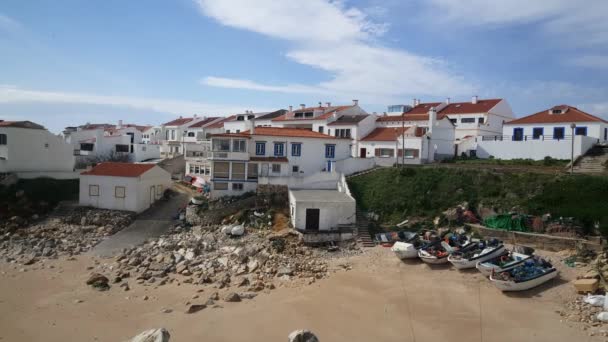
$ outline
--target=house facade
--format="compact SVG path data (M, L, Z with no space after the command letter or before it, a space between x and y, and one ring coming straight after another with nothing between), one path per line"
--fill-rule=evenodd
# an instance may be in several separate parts
M151 127L131 124L123 124L121 119L117 125L103 124L88 124L76 127L69 127L64 130L64 135L65 141L73 146L73 152L76 157L77 163L82 163L93 162L100 160L114 159L116 157L124 157L126 161L137 162L152 159L156 159L160 157L160 146L155 144L146 143L143 137L145 131L149 131Z
M16 173L21 177L27 177L26 174L38 174L42 176L53 177L61 173L70 173L74 171L75 160L72 146L64 141L61 136L54 135L40 125L29 121L6 121L0 120L0 173Z
M583 154L595 144L608 142L608 122L600 118L582 111L575 107L567 105L560 105L505 123L500 135L488 135L478 138L478 156L484 158L492 157L500 159L528 159L541 160L548 156L557 159L570 159L573 153L575 158Z
M324 176L318 173L335 174L336 162L350 157L349 139L338 138L306 129L299 128L251 127L248 131L237 133L225 133L212 136L211 167L212 197L219 197L227 195L237 195L249 191L256 191L258 183L290 185L307 182L312 186L316 182L323 182Z
M200 117L195 115L192 117L180 117L174 120L162 124L161 127L160 152L162 158L173 158L179 155L184 155L184 143L188 140L196 141L196 131L187 129L191 126L201 121L204 121L208 119L207 117Z
M80 174L79 205L107 209L132 211L138 213L147 209L160 199L165 191L171 184L171 175L166 171L155 164L141 164L104 162L87 171Z

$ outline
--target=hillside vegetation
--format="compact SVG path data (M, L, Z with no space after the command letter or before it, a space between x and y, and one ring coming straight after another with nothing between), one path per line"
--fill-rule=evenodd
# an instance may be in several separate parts
M508 212L514 209L522 213L537 215L551 213L553 217L574 217L589 231L597 221L603 233L608 233L608 177L578 175L574 176L537 173L497 173L490 170L470 170L446 168L408 168L388 168L349 179L349 186L360 208L379 214L383 223L396 223L413 216L435 217L445 210L466 201L474 211L481 204L485 207L493 208L497 212Z

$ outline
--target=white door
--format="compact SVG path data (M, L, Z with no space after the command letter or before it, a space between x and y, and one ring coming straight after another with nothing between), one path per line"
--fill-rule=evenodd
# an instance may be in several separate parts
M262 164L262 169L261 176L263 177L267 177L269 172L269 165L267 163L263 163L265 164Z

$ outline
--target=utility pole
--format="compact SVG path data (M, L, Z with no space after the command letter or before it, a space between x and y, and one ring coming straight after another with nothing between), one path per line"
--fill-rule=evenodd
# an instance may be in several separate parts
M575 131L576 125L575 123L571 123L570 128L571 126L571 157L570 174L573 175L574 159L574 147Z
M401 120L402 118L402 131L401 135L402 139L402 161L402 167L404 167L405 153L405 143L404 139L405 125L405 112L403 112L402 115Z

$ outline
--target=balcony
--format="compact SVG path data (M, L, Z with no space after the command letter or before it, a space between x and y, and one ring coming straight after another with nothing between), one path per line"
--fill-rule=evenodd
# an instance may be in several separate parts
M241 152L219 151L212 151L209 159L212 160L240 160L245 161L249 160L249 154L246 152Z

